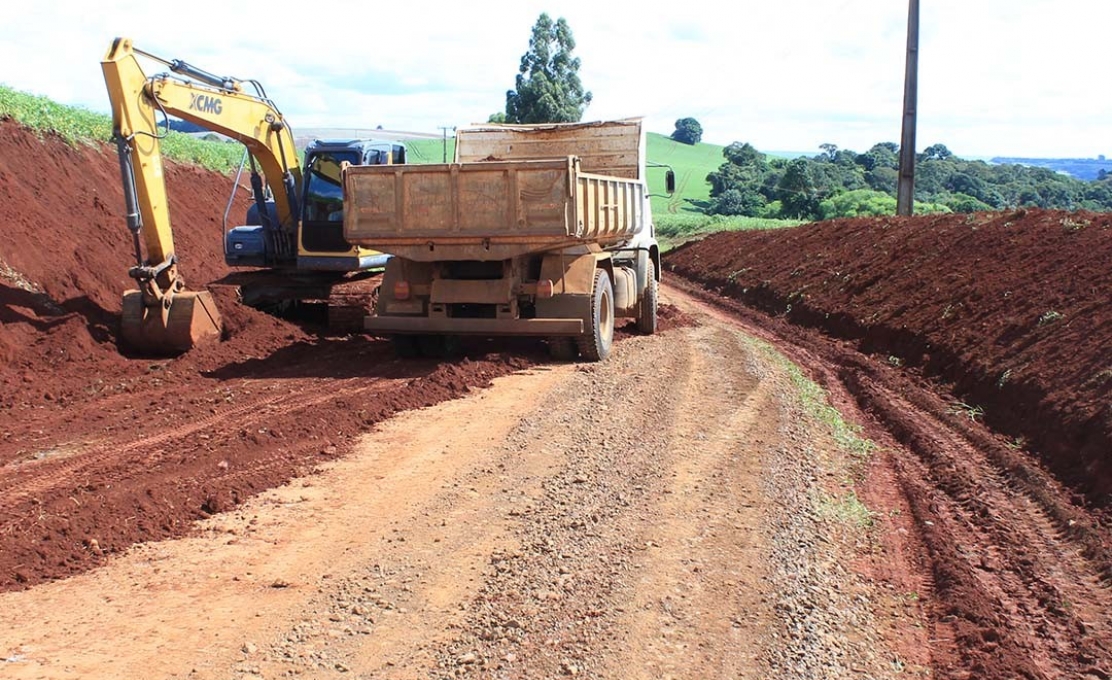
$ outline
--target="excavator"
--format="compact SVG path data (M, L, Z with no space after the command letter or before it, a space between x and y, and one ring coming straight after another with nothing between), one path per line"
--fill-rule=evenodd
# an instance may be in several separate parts
M136 264L128 272L139 288L123 293L121 339L131 349L150 354L176 354L220 337L223 323L211 292L188 290L178 268L179 258L174 248L160 148L170 115L241 142L246 148L253 200L244 225L225 230L225 261L229 266L261 268L271 284L244 295L244 303L258 305L308 297L327 298L330 288L351 273L365 273L383 268L389 256L352 245L343 238L342 168L351 165L405 163L406 149L402 143L365 140L314 141L306 148L304 165L300 162L291 127L258 81L217 76L179 60L166 60L135 48L129 38L115 38L101 64L112 108L113 138L117 147L123 183L127 226L133 237ZM147 77L139 61L140 56L168 67L168 72Z

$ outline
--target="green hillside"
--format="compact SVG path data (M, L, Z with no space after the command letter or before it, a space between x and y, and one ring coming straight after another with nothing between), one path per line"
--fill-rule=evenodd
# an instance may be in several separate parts
M445 157L445 148L443 139L408 139L403 141L407 148L408 162L413 163L442 163ZM448 138L446 152L447 161L451 161L454 157L455 142L454 138Z
M665 135L650 132L647 136L647 160L669 165L675 170L677 192L671 199L653 196L653 215L684 214L702 214L692 202L700 203L709 200L710 185L706 181L706 175L717 169L724 161L722 146L704 143L689 145L677 142ZM649 169L650 190L654 194L662 194L664 190L664 170Z
M111 139L112 124L109 116L78 107L62 105L42 96L33 95L0 85L0 119L10 118L42 134L56 134L72 145L107 142ZM205 141L186 134L171 131L160 141L163 155L174 160L195 164L221 172L230 172L238 166L243 154L243 147L238 144Z

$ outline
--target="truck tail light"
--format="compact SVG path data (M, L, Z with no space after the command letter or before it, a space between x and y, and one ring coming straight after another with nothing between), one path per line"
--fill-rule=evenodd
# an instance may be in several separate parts
M539 298L551 298L554 294L554 284L552 280L539 280L536 285L536 296Z
M409 283L406 281L396 281L393 290L393 295L396 300L404 301L409 299L411 295L411 291Z

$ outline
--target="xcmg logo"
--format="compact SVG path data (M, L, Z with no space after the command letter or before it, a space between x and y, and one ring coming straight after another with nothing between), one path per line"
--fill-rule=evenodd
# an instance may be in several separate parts
M189 109L218 115L222 114L222 100L217 97L206 95L192 94Z

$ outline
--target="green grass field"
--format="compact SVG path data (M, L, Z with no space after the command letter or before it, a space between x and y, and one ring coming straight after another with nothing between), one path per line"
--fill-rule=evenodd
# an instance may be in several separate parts
M41 134L54 133L72 145L111 141L111 117L81 108L61 105L41 96L28 94L0 85L0 117L9 117ZM243 147L238 144L207 141L171 131L161 141L163 154L170 159L190 163L221 172L229 172L238 166L243 154Z

